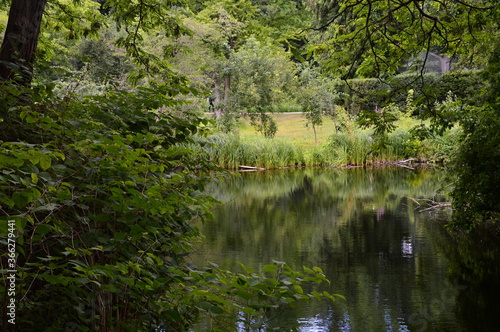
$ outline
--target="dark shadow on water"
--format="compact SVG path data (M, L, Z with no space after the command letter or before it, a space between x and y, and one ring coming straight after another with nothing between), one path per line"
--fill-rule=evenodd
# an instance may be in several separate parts
M202 225L202 232L206 238L194 261L200 264L212 261L224 268L239 271L238 261L256 269L275 260L284 261L294 268L305 266L320 266L332 283L323 287L330 292L344 295L348 299L345 303L310 302L294 309L276 313L276 318L270 321L268 327L286 330L295 327L303 331L497 331L500 311L500 264L498 239L479 234L460 241L448 234L442 226L449 216L449 211L437 210L419 212L419 199L445 200L438 193L444 176L437 170L394 168L308 169L253 173L231 178L210 189L224 204L214 212L214 221Z

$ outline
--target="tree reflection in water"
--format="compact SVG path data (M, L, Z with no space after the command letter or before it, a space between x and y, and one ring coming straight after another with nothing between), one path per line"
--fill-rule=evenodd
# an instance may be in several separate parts
M304 266L320 266L332 282L328 287L328 291L346 296L347 302L334 304L311 302L282 314L279 318L269 322L269 327L284 330L296 327L303 331L477 331L478 325L486 332L493 324L494 315L466 312L469 305L479 299L500 313L498 290L498 253L483 257L481 248L468 248L466 252L442 227L450 211L436 210L418 212L416 199L444 200L437 194L442 182L442 173L436 170L396 168L355 168L351 169L307 169L252 173L236 176L211 187L213 194L224 203L214 213L214 220L201 226L205 238L198 255L192 258L199 263L211 261L229 269L238 270L238 261L256 269L275 260L284 261L294 268ZM466 261L473 256L479 267L484 259L497 268L470 273L470 266L465 266L460 260ZM489 289L482 281L490 271L494 273ZM480 306L486 313L492 311Z

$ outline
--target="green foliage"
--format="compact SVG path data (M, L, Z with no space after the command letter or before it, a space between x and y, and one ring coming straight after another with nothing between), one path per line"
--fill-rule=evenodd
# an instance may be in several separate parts
M300 78L300 87L297 94L298 104L302 107L302 111L305 113L307 121L306 126L311 125L314 131L316 144L317 144L316 127L323 125L323 116L325 115L330 117L335 120L338 120L338 116L337 112L338 108L336 104L339 99L339 93L333 89L333 86L327 78L318 76L316 72L309 68L305 68L301 73Z
M188 280L197 280L196 287L189 286L189 299L209 322L209 331L238 331L241 325L245 331L259 331L265 328L267 322L281 315L281 310L296 306L299 302L313 299L318 300L326 299L333 301L345 298L337 294L331 294L327 292L308 291L303 288L311 283L319 284L327 280L322 270L318 267L310 268L304 267L302 271L295 271L283 262L276 261L272 264L264 265L260 274L241 263L244 273L237 273L223 270L214 264L204 269L193 269L187 274L179 271L179 275Z
M18 281L17 328L24 331L47 330L119 330L146 331L157 329L176 331L187 330L199 310L223 314L213 302L221 294L230 296L252 294L256 301L246 307L240 303L247 295L235 300L229 311L234 315L236 309L257 317L283 301L288 303L311 298L336 298L327 294L304 293L301 282L326 280L320 269L316 268L299 273L280 263L278 268L265 266L271 277L249 272L247 277L218 269L217 275L189 270L184 261L200 235L194 221L205 218L215 201L203 193L205 183L214 177L210 170L218 170L202 155L187 147L194 134L203 134L209 123L187 112L179 116L188 94L197 94L182 76L174 73L165 59L181 48L170 42L147 45L160 35L177 39L189 33L179 15L182 2L149 0L128 2L119 0L95 1L59 0L50 2L45 11L45 29L40 44L38 73L42 73L30 88L3 81L0 92L3 102L0 106L0 219L3 226L7 220L15 220ZM251 74L259 88L257 99L242 99L245 109L260 108L283 100L284 72L291 77L285 53L277 48L259 46L253 39L247 48L236 56L246 74ZM224 57L234 54L235 38L258 11L250 1L223 1L220 17L218 53ZM284 144L274 144L274 153L266 156L265 165L276 164L275 154L285 166L294 160L295 150ZM118 79L125 73L140 86L120 91ZM93 40L106 24L120 31L109 38ZM276 130L269 118L262 118L263 133L271 137ZM63 82L71 86L63 93L54 93L55 82ZM83 84L87 92L72 93L72 84ZM243 288L226 288L224 283L239 282ZM132 74L128 61L134 62L139 70ZM246 84L243 73L236 82L242 87ZM6 239L7 229L1 228L0 239ZM62 37L69 40L84 38L81 42L63 42ZM219 284L209 285L212 275L217 278ZM226 23L233 24L234 29L224 30ZM0 289L6 291L4 275ZM52 63L57 70L46 70Z
M383 107L387 100L387 86L383 81L373 78L369 79L355 79L347 81L345 83L341 90L345 99L344 106L348 111L350 113L356 115L365 110L373 110L377 107Z
M261 112L252 112L249 114L252 126L254 126L257 132L262 134L265 138L273 138L278 130L276 121L269 115L260 111Z
M220 116L215 119L216 127L220 132L225 133L227 134L232 132L237 125L238 120L236 115L234 113L228 112L223 112Z
M498 184L494 179L498 178L498 113L498 80L499 66L498 45L499 35L496 26L500 13L496 1L470 2L469 1L436 1L395 3L391 1L364 2L338 1L322 1L313 6L321 18L321 28L328 34L311 50L323 57L322 62L331 72L340 73L346 78L361 77L376 77L385 79L398 72L399 68L411 57L425 59L418 67L419 73L414 80L408 76L398 78L403 81L417 82L420 87L402 84L405 94L409 87L415 91L415 99L422 108L417 111L423 119L431 119L431 132L421 126L412 132L420 139L431 136L433 131L442 134L459 123L463 130L455 160L454 173L458 178L452 195L456 211L452 225L464 229L470 229L479 223L498 217ZM475 72L454 72L440 77L433 83L434 78L424 75L427 60L434 51L440 56L455 57L455 68L481 68L487 63L485 74L491 86L486 85ZM383 107L395 101L402 102L405 98L389 84L387 93L382 93L382 98L377 98L377 89L372 95ZM368 113L361 122L378 126L381 132L389 132L391 120ZM388 96L395 97L399 94L400 98L384 98Z
M363 165L367 164L372 144L368 133L364 132L357 132L356 135L352 135L340 132L332 136L330 140L324 148L325 154L330 162L334 165Z
M197 131L201 120L193 118L186 121L166 114L159 116L149 111L164 105L172 105L171 96L178 87L158 85L153 89L141 88L132 93L116 91L105 96L60 100L43 95L44 90L27 90L19 93L27 103L19 105L19 99L7 99L9 105L2 105L2 115L5 125L0 146L0 199L2 224L11 219L16 221L18 284L19 299L16 326L25 331L53 328L66 330L74 325L84 330L104 329L113 327L128 330L148 330L164 325L180 330L194 318L185 308L177 308L173 302L165 300L176 284L170 273L171 266L182 268L185 255L190 251L198 232L191 221L202 216L214 200L201 194L209 165L185 148L176 147L177 143L184 142ZM7 85L2 85L2 94L13 95ZM2 239L6 238L6 230L2 230Z
M78 71L85 67L85 72L95 81L103 81L107 79L109 80L115 78L115 79L132 69L123 55L115 54L109 45L108 45L101 39L99 40L87 39L75 46L76 51L71 53L75 59L73 64Z
M299 105L294 102L296 101L288 101L290 102L285 102L278 104L274 106L274 112L284 113L291 112L300 112L302 111L302 107Z
M423 113L423 109L427 108L432 108L434 104L445 100L450 92L466 104L476 104L479 102L478 97L478 93L486 88L485 82L481 78L481 71L450 71L442 75L435 73L428 73L421 75L415 73L411 74L400 74L384 80L374 78L362 79L354 79L343 82L331 82L339 92L340 103L352 114L358 114L363 111L368 110L372 110L376 107L380 108L390 103L394 103L402 108L407 103L407 94L409 90L413 90L413 100L416 114Z
M446 99L442 102L438 102L436 103L434 111L436 115L431 118L431 125L430 130L439 134L443 134L447 130L453 127L457 123L459 119L467 113L471 108L463 104L462 100L457 100L454 95L450 91L447 95Z
M461 132L455 129L446 132L441 136L430 134L424 137L416 137L414 130L397 129L382 136L377 135L371 130L363 130L357 129L353 133L343 132L338 132L330 137L329 142L316 153L316 160L320 160L323 164L340 165L362 165L392 162L408 159L419 161L437 163L448 163L456 151L458 138Z
M500 185L498 166L500 159L500 137L499 133L500 123L498 119L499 110L492 107L477 112L468 116L463 134L461 138L462 142L460 150L457 157L454 161L454 172L459 175L452 193L453 203L455 211L450 227L469 230L480 224L500 217L500 201L498 196Z
M327 0L313 3L312 6L320 16L320 29L327 35L314 48L316 52L323 55L324 59L323 63L330 71L341 74L344 78L361 77L386 77L397 73L398 68L407 61L409 56L417 57L421 52L428 54L438 49L440 55L459 56L463 64L470 68L470 64L483 64L485 59L483 55L491 52L498 34L495 27L499 12L495 1L487 1L476 3L450 0L428 1L423 4L411 1L402 3L395 3L391 1L379 1L367 4L360 2Z
M441 75L435 84L430 87L436 92L437 101L442 101L444 96L451 91L456 98L461 100L467 104L477 104L483 102L478 98L481 93L484 93L487 88L486 82L482 76L482 71L476 70L466 70L456 71L452 70Z
M107 90L131 88L126 81L128 74L134 69L134 65L125 57L125 51L114 46L113 42L116 37L109 30L101 31L101 39L95 39L88 38L77 40L67 41L62 39L59 34L53 34L51 38L52 43L51 47L56 53L47 58L39 59L36 65L36 71L39 75L35 78L38 84L44 84L48 82L56 84L55 94L62 96L73 93L80 95L103 95Z
M374 111L370 111L364 112L359 116L358 122L362 128L375 127L375 135L379 136L383 136L391 132L396 128L394 123L398 120L398 116L400 112L398 106L391 104L386 107L380 109L377 107Z
M374 127L374 135L373 137L375 142L374 147L374 153L378 152L387 147L388 143L387 138L389 133L391 133L396 128L395 123L400 118L400 109L394 104L389 104L389 105L380 109L377 108L373 111L368 111L362 112L358 119L358 122L362 128Z
M232 56L232 62L235 69L232 86L233 92L233 97L239 109L261 108L263 110L270 111L273 104L285 100L286 85L291 82L292 74L292 65L286 58L286 54L279 48L263 44L258 41L254 38L250 38L242 48Z
M50 27L51 31L59 32L63 34L66 39L74 39L84 37L96 36L100 28L106 24L104 18L99 11L100 4L96 1L86 0L74 1L76 0L58 0L56 1L49 1L45 10L46 14L44 16L45 25Z
M205 35L202 41L208 45L217 57L229 58L230 54L245 43L245 39L249 36L251 28L250 23L256 15L258 10L251 2L246 0L236 2L224 0L220 1L213 1L195 16L199 21L210 24L212 31L200 32Z
M418 106L424 107L433 103L437 99L442 100L449 91L454 91L457 86L447 87L450 89L442 91L441 87L443 86L442 82L448 73L443 74L435 73L426 73L422 74L418 73L406 73L393 76L387 80L388 97L391 101L396 103L401 106L407 97L407 91L411 89L414 91L414 95L413 99ZM464 74L464 77L461 81L463 86L472 85L473 87L475 82L469 81ZM460 77L460 70L452 74Z
M299 147L288 141L276 138L268 139L256 137L251 138L241 138L236 134L218 134L205 137L196 137L194 144L188 143L187 147L202 154L222 168L229 169L237 169L242 165L272 169L284 167L332 165L336 166L357 165L365 165L392 162L408 159L425 162L440 163L448 163L455 152L461 131L456 128L446 131L442 136L436 135L429 131L428 126L420 127L416 129L403 129L399 128L383 135L376 135L373 129L367 129L363 130L348 122L347 126L343 127L331 136L328 142L323 146Z
M257 137L252 140L243 140L236 134L223 134L221 133L205 137L197 137L195 144L186 145L191 149L207 155L208 158L222 168L229 169L238 169L240 165L249 166L260 167L268 169L301 165L306 163L303 151L292 144L282 140Z
M454 213L450 228L470 230L489 221L494 221L500 219L500 202L498 195L500 188L500 176L499 172L500 154L500 126L499 117L500 113L498 105L493 105L484 109L468 113L462 120L464 131L461 138L462 144L456 157L453 161L453 171L458 177L454 185L454 189L451 194L453 201Z
M263 32L267 33L266 38L270 37L278 41L283 41L284 44L288 43L299 42L299 36L295 36L295 38L289 38L292 36L300 29L307 28L312 24L313 17L312 17L304 4L300 2L283 0L271 0L264 2L255 2L259 10L258 20L260 21L262 27L260 28Z
M500 50L497 46L490 56L488 65L484 71L484 76L489 84L488 89L482 93L478 93L478 98L487 101L482 107L463 107L457 102L452 103L451 112L458 118L463 131L460 139L462 143L453 160L452 168L453 174L457 177L451 195L453 199L454 215L450 227L457 229L470 231L479 225L483 226L492 222L497 224L500 217L500 208L498 194L500 187L499 175L500 151L500 124L499 120L500 108L498 93L498 86L500 71Z
M238 52L234 53L231 59L234 70L232 74L231 97L232 106L235 110L248 112L256 129L267 137L273 137L277 130L276 124L270 116L264 113L273 111L273 106L285 100L287 95L286 91L292 80L292 64L287 60L284 51L278 48L262 44L253 38L249 38L246 43Z
M206 94L212 98L213 107L210 111L217 117L226 116L218 123L223 130L230 130L235 127L227 127L232 124L234 115L229 115L232 111L232 104L230 100L232 77L234 73L234 63L230 60L234 54L245 42L248 37L254 30L255 26L253 22L258 10L250 1L223 1L213 1L204 6L201 10L191 17L187 17L184 21L188 24L193 31L193 36L176 44L190 45L191 53L184 52L175 57L175 67L181 72L185 72L194 81L200 82L200 86L206 90Z

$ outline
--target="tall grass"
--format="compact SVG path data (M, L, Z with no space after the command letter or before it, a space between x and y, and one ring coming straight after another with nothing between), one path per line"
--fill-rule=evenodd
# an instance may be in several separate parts
M426 152L425 157L432 161L441 162L445 163L449 161L452 156L457 152L458 146L457 142L461 140L460 136L462 133L462 128L455 127L450 130L445 132L442 136L434 136L430 138L425 141L426 146L425 147Z
M356 131L355 135L344 132L340 132L331 136L330 140L324 147L324 153L328 162L334 165L363 165L368 162L373 144L373 140L367 131Z
M376 137L371 130L356 129L353 133L338 132L331 136L327 144L320 146L300 146L292 141L281 138L268 139L261 136L246 137L242 138L237 133L229 134L218 133L207 137L196 137L194 142L187 147L195 153L204 153L213 162L223 169L237 169L241 166L249 166L269 169L300 166L329 166L364 165L398 161L412 158L424 161L446 162L453 152L459 130L455 129L442 136L422 139L414 138L408 130L398 129L384 137Z
M283 140L277 139L268 139L256 136L254 138L242 140L237 134L223 134L219 133L208 137L197 137L194 144L189 146L194 152L207 154L210 159L220 167L228 169L237 169L240 165L267 168L277 168L304 165L305 161L303 151L292 144Z
M361 165L391 162L409 159L432 162L447 162L453 153L456 146L457 138L460 132L457 128L449 131L442 136L432 136L425 139L419 139L411 135L410 131L402 129L398 129L382 138L376 136L369 130L361 130L357 129L353 134L342 132L331 136L330 140L323 148L323 158L327 163L335 165Z

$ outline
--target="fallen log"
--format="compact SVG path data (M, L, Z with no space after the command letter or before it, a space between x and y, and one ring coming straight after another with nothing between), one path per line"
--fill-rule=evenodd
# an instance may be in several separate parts
M240 171L262 171L267 169L263 168L251 166L240 165L239 168Z

